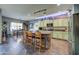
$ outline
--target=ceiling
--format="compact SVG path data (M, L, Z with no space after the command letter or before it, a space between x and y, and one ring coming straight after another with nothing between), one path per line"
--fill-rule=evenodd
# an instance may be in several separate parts
M19 19L24 20L32 19L34 17L38 17L32 13L34 13L34 12L45 8L48 9L46 8L50 8L56 5L54 4L55 5L51 4L46 5L48 4L40 4L42 5L38 4L0 4L0 8L2 9L2 15L8 17Z

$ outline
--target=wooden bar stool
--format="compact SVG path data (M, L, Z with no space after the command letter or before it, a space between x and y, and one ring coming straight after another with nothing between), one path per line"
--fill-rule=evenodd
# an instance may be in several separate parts
M32 33L33 32L29 31L27 33L27 45L32 46Z
M40 53L41 49L41 32L35 32L35 47L36 51L39 51Z

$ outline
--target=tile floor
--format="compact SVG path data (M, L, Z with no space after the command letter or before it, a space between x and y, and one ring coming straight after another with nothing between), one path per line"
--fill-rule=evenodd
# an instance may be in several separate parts
M24 46L20 41L22 40L19 38L17 38L17 41L15 37L12 37L7 40L9 40L8 43L4 44L1 44L0 47L0 55L26 55L26 51L27 51L24 47Z
M52 39L52 40L51 43L52 41L51 47L52 48L47 51L43 53L33 52L35 51L31 48L27 46L26 48L22 42L22 37L16 38L17 37L12 37L8 39L8 43L4 44L0 44L0 55L64 55L62 54L67 55L69 54L69 49L70 51L69 47L69 43L64 41ZM61 45L61 43L62 43L62 44Z

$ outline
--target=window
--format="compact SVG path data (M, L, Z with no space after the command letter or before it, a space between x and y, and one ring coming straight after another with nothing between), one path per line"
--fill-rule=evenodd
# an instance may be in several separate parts
M19 23L11 22L10 30L12 31L15 30L19 30L23 29L23 27L22 23Z

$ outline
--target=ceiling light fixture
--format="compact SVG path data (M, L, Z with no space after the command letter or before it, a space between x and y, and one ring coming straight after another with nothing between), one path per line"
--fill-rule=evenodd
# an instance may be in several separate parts
M60 12L52 14L46 16L42 16L37 18L38 19L42 18L53 17L61 15L68 14L68 11L63 11L65 12Z

